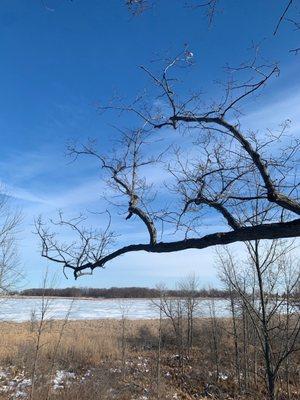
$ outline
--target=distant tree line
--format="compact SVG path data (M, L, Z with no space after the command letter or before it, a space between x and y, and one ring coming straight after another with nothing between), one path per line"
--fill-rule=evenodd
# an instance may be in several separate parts
M19 292L14 292L13 294L24 296L39 296L62 297L79 297L102 298L156 298L160 297L160 289L141 287L129 287L93 288L84 288L68 287L66 288L32 288L23 290ZM224 298L229 297L229 291L212 288L208 289L200 289L195 292L195 297L216 298ZM167 295L171 297L184 297L186 294L184 290L179 289L177 290L167 290Z

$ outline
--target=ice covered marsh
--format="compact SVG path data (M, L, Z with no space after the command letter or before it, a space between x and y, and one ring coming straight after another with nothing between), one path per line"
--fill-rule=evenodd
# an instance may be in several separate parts
M54 298L49 300L46 315L46 319L64 319L70 309L69 319L74 320L119 319L121 318L124 312L127 318L132 319L154 319L159 317L158 309L154 306L152 301L147 299L95 299L97 300L79 299L74 300L67 298ZM1 308L0 313L0 318L2 321L25 322L32 319L33 313L37 318L41 312L42 304L42 298L2 298L0 301ZM226 300L214 300L216 313L216 317L226 317L230 316L229 307L229 302ZM210 317L211 307L211 300L207 299L201 299L196 314L200 317Z

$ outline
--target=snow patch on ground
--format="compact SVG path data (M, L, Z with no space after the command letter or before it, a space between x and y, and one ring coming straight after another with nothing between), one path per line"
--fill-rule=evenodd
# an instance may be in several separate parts
M76 376L75 373L62 370L58 370L53 380L53 389L55 390L64 388L64 385L69 385L70 382L68 381L73 380L77 377Z
M7 398L12 400L23 399L27 399L29 396L29 392L31 385L31 379L25 376L25 371L18 371L13 367L1 368L0 366L0 393L7 394ZM52 380L52 389L57 390L62 389L67 386L76 379L76 373L63 370L57 370L53 379ZM85 379L90 376L91 372L88 369L81 379Z

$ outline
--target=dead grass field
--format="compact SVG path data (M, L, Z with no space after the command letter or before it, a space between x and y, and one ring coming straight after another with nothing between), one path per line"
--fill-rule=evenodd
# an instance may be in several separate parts
M233 345L227 329L229 321L222 319L222 334L220 338L220 369L216 380L215 360L210 347L211 339L209 332L209 319L197 320L197 333L194 347L185 358L183 364L179 363L176 344L171 334L171 328L165 320L163 333L161 338L162 344L160 358L158 354L158 331L159 321L151 320L126 320L124 334L122 328L122 321L114 320L84 321L69 321L62 331L63 322L47 321L40 336L40 341L36 359L35 382L35 390L31 400L71 400L118 399L122 400L181 399L264 399L264 387L259 382L255 391L250 388L242 393L237 393L236 384L233 378L233 366L231 358ZM38 334L38 321L34 323L0 323L0 399L30 399L30 388ZM290 400L299 399L299 388L293 385ZM288 397L279 397L283 400Z

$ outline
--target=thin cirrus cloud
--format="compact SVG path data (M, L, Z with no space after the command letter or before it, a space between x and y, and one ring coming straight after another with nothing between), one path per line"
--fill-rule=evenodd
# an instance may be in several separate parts
M284 91L274 95L271 100L265 102L254 108L252 111L241 118L242 123L245 128L252 129L278 129L282 123L284 123L287 119L291 121L291 126L289 132L294 134L299 135L300 119L300 113L299 109L300 99L300 87L296 89L294 89L289 93Z
M20 187L8 187L8 194L18 202L23 209L23 211L28 220L33 219L39 214L45 214L46 216L58 210L64 210L68 212L79 212L80 208L85 208L89 206L96 206L96 204L100 205L104 201L101 198L101 183L99 183L99 179L96 178L75 186L68 188L62 192L60 191L57 193L53 190L39 194L34 191L25 189Z

